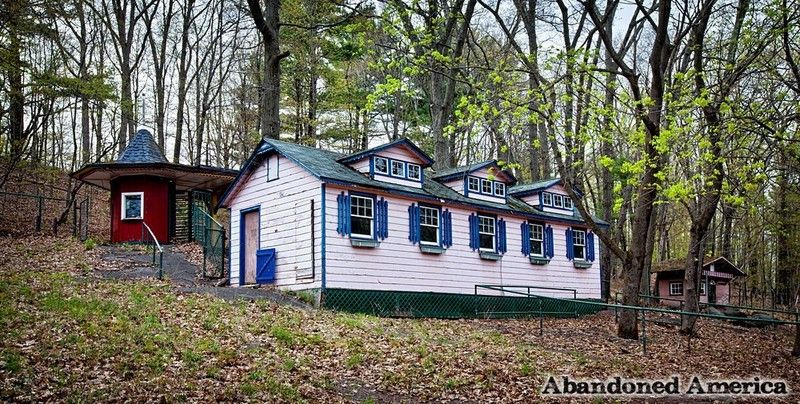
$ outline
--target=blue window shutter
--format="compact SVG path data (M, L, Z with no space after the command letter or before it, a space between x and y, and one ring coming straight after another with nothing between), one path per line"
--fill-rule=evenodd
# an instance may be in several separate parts
M521 251L524 256L530 256L530 227L527 222L523 221L520 226L521 232Z
M452 247L452 218L450 210L444 210L442 214L442 245L445 247Z
M594 235L591 231L587 235L586 246L587 244L587 252L586 256L588 261L592 261L593 262L595 258L594 249Z
M351 222L350 218L351 212L351 199L349 195L344 195L344 203L345 207L344 212L345 233L349 236L351 233Z
M498 222L497 236L498 238L498 252L503 253L507 252L506 243L506 223L502 218Z
M343 204L342 195L340 194L341 195L337 195L337 234L343 234L343 222L342 218Z
M337 233L346 236L350 234L350 197L343 192L337 196L338 214Z
M414 244L419 243L419 207L415 204L412 203L409 207L408 211L409 213L409 240Z
M413 245L414 241L414 205L412 202L412 204L408 206L408 241L410 241Z
M379 199L381 200L376 201L376 238L385 239L388 237L388 205L387 201L383 198Z
M540 192L539 195L539 208L542 209L543 209L543 192Z
M478 218L473 212L469 217L470 239L470 247L473 251L478 249L479 245L478 240Z
M547 226L545 233L545 238L546 254L551 260L554 256L554 247L553 230L551 226Z
M566 240L566 256L569 260L573 260L574 256L572 230L571 228L567 228L565 232Z

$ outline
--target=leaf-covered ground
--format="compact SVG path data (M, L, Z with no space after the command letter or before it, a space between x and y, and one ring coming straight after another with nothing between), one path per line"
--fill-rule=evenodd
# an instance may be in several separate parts
M106 280L93 275L96 258L75 241L51 238L0 239L0 401L156 401L323 401L327 402L536 401L546 376L566 374L584 378L603 378L617 374L635 378L701 375L707 378L759 377L784 379L800 390L800 362L790 357L791 329L751 330L708 321L701 324L700 336L692 340L692 354L686 353L686 341L671 328L648 325L650 345L646 356L638 343L616 339L612 314L605 313L573 320L545 319L543 336L539 335L539 320L426 320L388 319L318 310L304 310L267 302L230 302L204 295L181 294L168 282ZM782 401L797 402L797 396L782 397Z

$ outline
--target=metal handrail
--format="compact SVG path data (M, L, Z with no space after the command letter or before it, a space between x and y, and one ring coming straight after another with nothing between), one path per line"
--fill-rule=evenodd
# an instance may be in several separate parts
M743 306L724 304L718 303L698 302L698 306L706 306L723 307L734 308L744 310L764 312L773 313L785 314L794 316L798 313L794 311L779 310L775 309L762 308L747 306ZM646 298L656 299L668 301L673 301L680 302L682 307L685 302L685 299L665 297L658 296L652 295L648 295L640 294L639 297Z
M474 294L477 295L478 293L478 288L500 291L507 293L521 294L523 293L510 290L506 290L506 288L525 288L527 291L527 296L537 296L530 293L532 289L544 290L563 291L572 292L573 296L573 299L577 299L577 290L569 288L545 287L538 286L520 285L484 285L476 284Z
M152 261L152 265L156 266L156 250L159 254L158 267L158 271L157 275L158 279L163 279L163 249L152 231L148 225L142 220L142 236L141 241L143 244L147 243L145 239L145 235L149 235L150 239L152 240L153 250Z
M207 212L201 209L197 209L201 212L212 221L217 225L224 228L225 227L221 224L212 216Z

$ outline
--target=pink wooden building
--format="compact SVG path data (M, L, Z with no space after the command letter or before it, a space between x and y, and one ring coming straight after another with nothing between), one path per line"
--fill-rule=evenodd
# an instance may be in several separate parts
M744 277L745 273L723 256L713 258L705 258L701 275L699 295L701 303L707 303L730 304L730 297L731 283L740 277ZM655 266L651 275L651 283L653 294L665 298L660 300L660 304L676 307L680 306L680 301L685 300L685 295L683 281L685 273L686 258L664 261Z
M532 286L574 289L578 298L599 299L601 282L599 242L585 224L557 178L520 186L512 174L501 169L494 160L437 172L431 170L432 159L410 141L403 139L348 156L275 140L262 141L220 201L220 206L231 209L230 285L271 284L284 289L320 291L323 297L332 291L425 292L432 294L474 294L478 285ZM537 294L572 298L572 292L536 290ZM509 292L486 291L497 295Z

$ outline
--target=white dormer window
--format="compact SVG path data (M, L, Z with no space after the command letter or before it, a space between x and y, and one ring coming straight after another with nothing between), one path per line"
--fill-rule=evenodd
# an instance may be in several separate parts
M378 174L382 174L387 175L389 174L389 166L388 159L387 159L383 157L376 157L378 156L374 157L374 172Z
M566 196L564 196L564 208L567 209L571 209L573 208L573 204L571 198Z
M500 182L495 182L495 184L494 195L500 197L505 197L505 184Z
M492 195L492 182L488 180L482 178L481 183L481 193L489 195Z
M547 192L544 192L542 195L542 202L544 206L552 206L552 194Z
M563 208L564 206L563 200L563 196L558 194L554 194L553 197L553 207L559 208Z
M391 175L397 177L405 177L405 166L404 162L400 161L396 161L392 160L391 163Z
M408 163L407 166L407 178L411 180L420 180L421 178L421 168L419 165L415 164Z
M478 193L480 192L480 181L478 178L474 177L469 177L468 180L468 188L469 192L473 192Z

